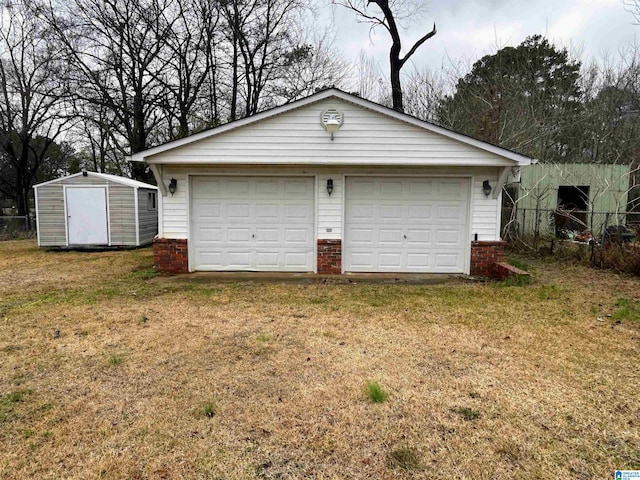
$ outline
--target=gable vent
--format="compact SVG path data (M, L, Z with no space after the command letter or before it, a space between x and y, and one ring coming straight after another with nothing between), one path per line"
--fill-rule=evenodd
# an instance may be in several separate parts
M327 125L330 123L336 124L336 121L339 127L343 125L344 121L344 114L336 109L328 109L323 112L322 113L320 118L322 126L327 130Z

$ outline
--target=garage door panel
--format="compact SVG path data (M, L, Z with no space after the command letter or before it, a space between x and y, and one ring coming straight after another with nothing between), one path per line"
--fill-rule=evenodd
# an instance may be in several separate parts
M283 254L284 258L284 263L287 268L302 268L306 265L313 261L312 254L308 252L286 252Z
M380 229L378 232L378 243L382 245L402 245L403 235L402 230L396 229Z
M446 230L438 229L436 236L436 244L440 246L441 245L445 245L462 246L462 239L459 230Z
M375 272L464 272L468 246L465 240L468 236L469 180L454 178L421 178L347 177L345 191L345 229L344 266L346 271Z
M384 205L380 205L379 214L378 214L380 219L394 221L403 217L404 206L400 204L392 205L386 204L382 204Z
M351 222L361 222L366 223L372 221L374 217L374 210L372 206L368 205L354 204L352 207L352 211Z
M247 203L228 203L226 210L226 221L232 221L235 219L245 220L250 218L251 209L251 205Z
M234 243L241 242L248 243L251 239L251 231L247 228L227 228L227 240Z
M423 222L428 222L432 219L431 216L431 205L426 205L408 205L408 220L412 221Z
M436 253L434 256L436 260L435 262L437 267L440 268L447 269L445 268L451 269L460 268L462 265L462 261L461 255L457 254L443 253Z
M396 197L401 196L405 185L403 181L399 180L397 181L388 181L384 183L379 185L380 193L381 197L385 198L392 197Z
M431 235L432 233L430 229L407 229L406 241L409 247L414 248L418 246L424 247L428 247L431 242Z
M438 209L437 217L439 221L461 221L464 215L464 210L462 206L440 206Z
M251 263L251 254L245 250L237 251L232 250L227 252L227 261L229 266L244 267L244 268L248 267Z
M201 227L198 232L198 236L202 242L213 243L219 242L223 240L223 234L222 229L218 228L211 228Z
M281 238L281 233L279 229L271 227L273 228L255 228L255 240L257 244L273 244L278 245Z
M266 268L270 269L274 269L278 268L280 255L278 252L256 252L256 262L258 267Z
M259 195L262 198L279 197L279 192L280 182L275 178L273 179L263 179L255 181L255 193Z
M217 182L218 192L226 198L246 198L250 193L252 189L249 181L241 178L230 177L225 180L221 179Z
M315 261L314 222L314 183L311 177L203 177L192 177L191 184L192 239L190 243L194 270L309 271L313 271Z
M354 250L351 254L351 264L356 267L370 267L374 265L374 257L372 251L364 251Z
M201 208L202 210L202 218L206 218L206 219L214 221L219 220L222 216L222 212L220 203L214 202L202 202Z
M396 270L402 267L402 254L398 252L381 251L378 255L378 263L380 268L387 269L397 269Z
M433 197L432 193L433 187L431 180L419 179L421 180L416 179L414 180L408 180L406 184L406 194L405 198L408 200L424 201L425 200Z
M284 190L286 195L304 195L308 192L309 186L308 182L304 179L298 180L292 179L284 185Z
M312 233L311 229L284 228L284 237L287 244L292 246L296 244L305 245L312 241Z
M409 252L407 255L407 267L411 270L428 268L429 264L429 259L430 255L428 253L420 252Z
M297 205L289 205L285 207L285 220L296 221L301 221L306 222L312 213L308 205L302 204Z
M202 256L202 260L205 264L218 269L222 267L223 263L223 257L221 253L203 253Z
M257 220L265 220L269 221L278 220L281 215L279 205L275 204L262 204L256 206L256 212L255 212Z
M373 180L361 179L353 179L350 184L350 188L354 194L360 194L358 193L367 194L371 192L374 191L375 186Z

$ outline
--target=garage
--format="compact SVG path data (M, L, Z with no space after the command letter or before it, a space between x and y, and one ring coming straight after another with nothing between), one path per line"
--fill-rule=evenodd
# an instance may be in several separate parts
M404 272L427 273L463 273L466 267L469 239L468 226L470 181L466 178L372 177L346 177L345 198L345 231L344 270L348 272Z
M203 271L256 271L313 272L315 263L314 177L265 177L193 176L191 180L191 209L192 215L190 256L193 260L192 270Z
M154 242L154 265L158 271L176 275L200 270L229 271L315 272L321 275L337 275L347 272L470 274L476 276L493 276L504 257L504 243L500 237L502 186L518 181L521 168L531 164L532 159L451 131L331 87L304 98L134 154L130 160L146 164L155 177L161 195L159 233Z

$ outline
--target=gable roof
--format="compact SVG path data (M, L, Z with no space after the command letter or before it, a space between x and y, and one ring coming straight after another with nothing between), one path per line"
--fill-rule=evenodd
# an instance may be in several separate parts
M236 129L315 103L332 98L336 98L409 124L439 135L485 151L514 162L519 166L524 166L532 163L532 159L507 149L502 148L453 131L419 119L335 88L330 88L296 101L258 113L254 115L197 133L181 139L176 140L133 154L129 158L133 161L145 161L148 157L165 152Z
M96 172L84 172L89 176L99 178L108 181L136 188L157 189L159 188L152 185L128 178L114 175ZM62 177L35 185L33 188L41 187L42 186L59 182L68 179L83 175L83 172L78 173Z

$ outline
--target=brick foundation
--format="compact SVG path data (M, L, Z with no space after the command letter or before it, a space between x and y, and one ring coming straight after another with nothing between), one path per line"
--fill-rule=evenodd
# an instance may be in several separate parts
M342 249L341 240L323 240L321 239L317 241L317 268L318 274L342 274L342 258L341 253Z
M506 242L502 241L473 241L471 245L471 255L470 274L474 276L499 277L497 272L494 264L504 261L504 253Z
M188 273L188 248L187 239L172 239L158 238L153 240L154 268L160 272L170 274Z

